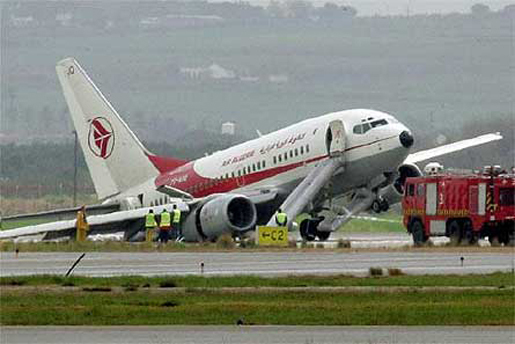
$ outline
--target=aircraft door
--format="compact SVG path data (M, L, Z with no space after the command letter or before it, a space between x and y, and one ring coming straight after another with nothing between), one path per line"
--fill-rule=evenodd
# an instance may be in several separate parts
M338 156L344 153L345 149L345 140L346 142L345 133L344 123L340 120L334 120L329 123L329 126L326 132L326 146L329 156L333 157L334 156Z

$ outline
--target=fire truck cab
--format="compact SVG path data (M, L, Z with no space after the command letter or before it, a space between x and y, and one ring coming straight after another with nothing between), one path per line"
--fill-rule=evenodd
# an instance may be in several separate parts
M419 246L424 243L432 236L448 236L453 244L476 244L478 239L487 237L492 245L513 245L515 240L515 174L504 173L498 168L486 168L484 172L464 175L440 174L420 177L408 178L405 184L404 196L402 200L403 216L403 222L408 232L412 234L414 243Z

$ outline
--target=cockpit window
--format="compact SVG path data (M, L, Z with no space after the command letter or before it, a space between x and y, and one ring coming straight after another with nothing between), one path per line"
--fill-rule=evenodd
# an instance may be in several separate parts
M353 133L356 134L364 134L373 128L380 126L387 125L388 121L385 119L381 119L370 122L366 122L363 119L363 123L354 126L353 129Z
M384 119L379 119L381 120L377 120L370 123L373 129L374 128L380 126L386 125L389 123Z

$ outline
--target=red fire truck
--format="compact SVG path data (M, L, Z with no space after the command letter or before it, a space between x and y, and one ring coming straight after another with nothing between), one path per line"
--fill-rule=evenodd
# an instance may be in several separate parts
M460 175L441 173L420 177L407 178L402 203L404 217L403 222L408 232L412 234L414 243L420 245L427 241L430 236L448 236L453 244L476 244L478 239L487 237L492 245L513 245L515 241L515 174L509 174L501 171L499 167L489 167L482 173L475 173L464 175Z

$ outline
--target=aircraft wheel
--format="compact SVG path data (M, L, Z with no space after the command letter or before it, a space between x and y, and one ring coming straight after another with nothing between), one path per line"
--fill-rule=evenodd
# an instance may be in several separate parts
M383 212L385 212L389 210L389 204L387 200L383 199L382 201L381 199L380 206L380 210Z
M424 244L427 240L427 238L424 232L424 227L421 221L419 220L414 220L411 225L411 231L413 238L413 239L415 246L420 246Z
M377 200L374 200L371 206L371 209L376 213L380 213L382 209L380 200L376 199Z
M310 219L306 219L301 222L300 227L300 233L303 240L308 241L314 241L316 237L317 232L316 229L316 225Z
M331 233L330 231L317 231L317 236L320 242L321 241L325 241L330 237Z

